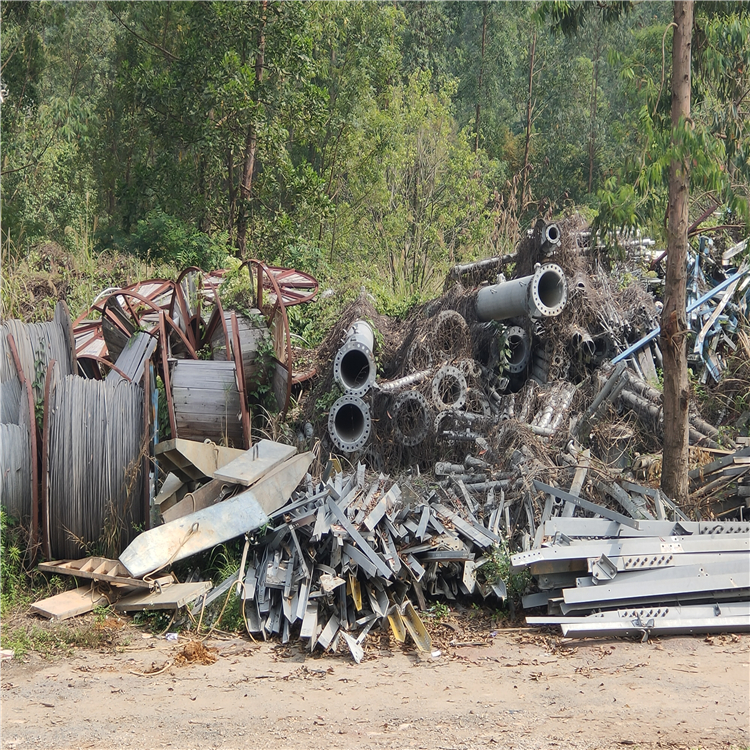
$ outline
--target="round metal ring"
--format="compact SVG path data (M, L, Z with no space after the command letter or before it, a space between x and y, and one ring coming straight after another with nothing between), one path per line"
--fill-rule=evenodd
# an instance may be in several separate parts
M439 370L432 381L432 397L435 404L440 410L451 409L458 409L464 406L466 401L467 385L466 380L462 372L454 366L446 365Z
M348 394L358 396L364 395L373 385L376 379L376 365L373 354L369 348L360 342L353 340L348 340L339 350L334 361L333 372L335 379L345 390Z
M417 391L406 391L398 396L393 407L393 425L396 438L405 446L413 446L423 441L428 434L431 422L429 404L423 395Z

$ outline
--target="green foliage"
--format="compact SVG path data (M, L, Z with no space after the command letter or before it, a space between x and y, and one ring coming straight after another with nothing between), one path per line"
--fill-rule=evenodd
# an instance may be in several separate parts
M531 581L531 576L528 570L512 571L511 556L507 542L503 541L498 545L494 545L486 554L486 561L477 571L477 579L489 583L493 583L501 580L505 583L508 595L514 602L519 603L521 598Z
M158 261L168 260L182 267L195 266L208 271L224 267L227 254L227 233L223 232L210 236L190 226L176 217L168 215L157 209L148 213L144 219L138 221L135 230L124 243L124 249L136 254L143 258L152 258Z

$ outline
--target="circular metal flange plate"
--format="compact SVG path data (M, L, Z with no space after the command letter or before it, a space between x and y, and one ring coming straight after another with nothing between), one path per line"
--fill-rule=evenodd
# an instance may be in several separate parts
M366 444L371 432L371 419L369 406L360 398L351 394L346 394L337 400L330 409L328 421L328 429L330 437L336 447L347 453L361 450Z
M417 391L407 391L400 394L394 403L393 410L393 425L396 438L406 447L413 446L423 441L427 436L431 423L430 407L425 397Z
M511 326L505 329L505 341L511 349L511 357L505 369L509 372L513 374L521 372L527 367L531 354L531 350L529 338L525 330L519 326ZM518 357L516 354L516 347L524 347L522 356Z
M534 276L530 284L530 289L531 295L537 314L543 317L553 317L559 315L566 305L567 299L567 283L563 269L558 265L553 263L549 263L541 266L535 271ZM554 305L548 305L543 302L540 293L540 285L544 276L548 274L552 274L558 278L557 282L562 288L558 299Z
M466 400L467 386L466 380L462 372L456 367L449 365L445 365L439 370L433 379L432 384L432 396L434 404L441 410L454 409L458 409L464 406ZM451 400L446 400L445 395L451 396Z
M375 382L377 369L373 354L369 348L360 342L351 340L345 343L338 352L334 361L333 371L334 377L338 383L342 386L348 395L362 396L372 387ZM355 387L351 387L345 381L342 372L342 365L345 357L352 352L358 352L366 358L368 367L368 372L364 381Z

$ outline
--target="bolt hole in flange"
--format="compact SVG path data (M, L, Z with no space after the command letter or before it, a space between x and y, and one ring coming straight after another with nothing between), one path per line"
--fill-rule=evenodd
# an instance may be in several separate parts
M359 397L348 394L336 400L329 413L328 428L330 437L336 447L347 453L362 449L369 438L371 430L371 419L369 406Z
M461 408L466 403L467 383L463 374L458 368L448 365L441 368L433 378L432 387L432 395L433 401L439 410L454 409Z
M422 394L416 391L406 391L398 396L394 403L392 416L395 438L405 446L413 446L423 441L427 436L431 423L431 415L428 402Z

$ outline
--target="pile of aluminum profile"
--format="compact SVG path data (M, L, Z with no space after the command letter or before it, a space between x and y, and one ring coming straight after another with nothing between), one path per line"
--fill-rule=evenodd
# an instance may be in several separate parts
M547 616L527 616L528 625L559 625L566 636L575 636L660 635L686 633L750 631L750 522L689 521L680 515L662 519L625 517L602 507L600 517L556 516L545 519L538 538L539 546L511 557L513 569L530 571L538 591L522 598L525 609L547 606ZM567 501L569 494L537 483L537 488L547 490ZM580 506L595 513L598 507L579 499Z
M272 529L257 540L248 557L248 568L240 573L247 629L265 638L277 633L285 644L296 631L312 650L336 651L340 642L360 662L365 640L372 627L389 627L397 642L404 642L408 634L420 650L430 652L432 641L416 611L427 609L426 597L439 596L452 600L471 593L502 600L507 596L503 582L487 583L477 573L488 560L492 546L500 543L499 531L477 521L463 500L435 491L423 495L408 479L398 484L381 474L368 476L362 463L350 474L333 471L334 463L330 461L320 481L314 482L309 474L285 506L270 515ZM206 600L239 580L236 573L225 587L219 586ZM199 601L193 609L197 613L203 604Z

